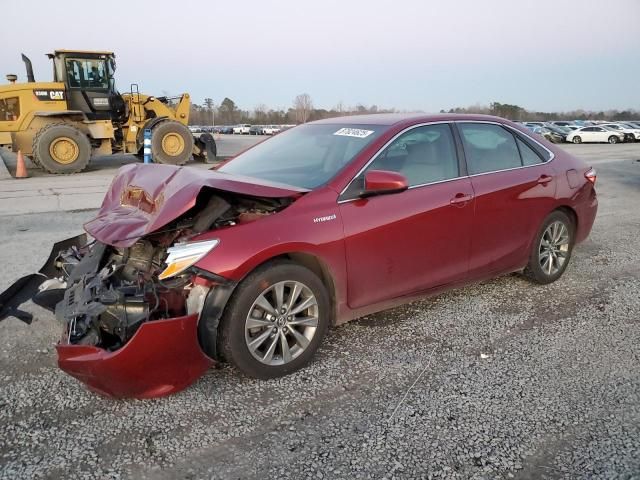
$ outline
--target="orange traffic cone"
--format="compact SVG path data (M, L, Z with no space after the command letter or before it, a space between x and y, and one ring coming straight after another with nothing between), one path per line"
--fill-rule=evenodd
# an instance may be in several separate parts
M15 178L28 178L28 175L27 170L25 164L24 157L21 151L19 149L17 156L17 164Z

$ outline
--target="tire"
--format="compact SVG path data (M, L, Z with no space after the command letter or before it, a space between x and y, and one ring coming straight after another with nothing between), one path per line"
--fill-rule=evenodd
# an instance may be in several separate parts
M290 261L267 262L248 276L239 284L226 307L220 323L218 339L218 350L223 358L247 376L262 379L276 378L298 370L309 363L326 333L330 322L330 306L328 294L322 282L311 270ZM271 318L257 302L261 298L266 300L271 309L277 302L275 292L282 285L282 303L285 307L294 292L293 285L301 285L299 293L292 310L315 297L316 303L291 316L283 315ZM283 343L283 336L287 346L288 360ZM289 318L298 324L287 324ZM255 345L253 350L249 346L252 341ZM303 319L308 325L299 324ZM298 335L293 334L289 329L294 330ZM253 327L248 326L250 320Z
M28 157L30 160L36 167L41 168L42 168L42 164L41 166L38 160L35 156L36 155L32 155Z
M619 141L618 137L611 135L608 139L608 143L613 144L619 143L617 142Z
M34 163L50 173L55 174L70 174L79 172L85 169L89 163L92 149L89 139L83 132L71 124L64 123L48 124L40 130L34 138L32 146Z
M193 151L193 137L188 128L179 122L170 120L162 122L153 127L152 132L151 148L152 158L154 162L163 164L182 165L188 161Z
M575 225L567 215L561 211L554 211L545 219L536 235L532 244L529 262L523 273L530 280L539 284L548 284L557 280L565 271L570 260L573 249L575 237ZM548 245L551 243L557 243L553 249L557 253L550 253ZM558 235L557 242L553 239L555 231ZM549 262L545 262L545 258L550 258ZM564 233L559 227L564 227ZM554 231L554 226L559 229Z
M572 140L572 141L574 144L578 144L582 143L582 140L580 136L574 136Z

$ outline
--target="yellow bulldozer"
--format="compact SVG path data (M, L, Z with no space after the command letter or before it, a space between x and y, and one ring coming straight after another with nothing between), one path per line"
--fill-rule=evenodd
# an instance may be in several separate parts
M195 138L187 127L190 109L190 96L185 93L178 97L159 97L141 94L136 83L132 84L129 93L120 94L115 87L115 56L114 52L57 50L47 55L53 62L53 82L36 82L31 61L23 53L22 58L26 67L27 83L16 83L17 75L7 75L8 84L0 86L0 146L16 151L20 150L36 164L51 173L64 174L79 172L86 168L92 156L126 153L142 156L145 130L151 130L151 151L154 162L178 165L182 165L192 156L210 163L215 161L216 147L213 137L206 133Z

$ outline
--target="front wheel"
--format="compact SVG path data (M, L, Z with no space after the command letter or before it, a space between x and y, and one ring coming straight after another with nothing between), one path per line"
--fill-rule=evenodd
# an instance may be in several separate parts
M580 136L575 136L572 140L573 143L575 144L579 144L583 141L582 140Z
M151 149L153 161L157 163L176 165L183 165L188 161L192 153L194 140L192 135L186 126L176 121L168 120L170 121L164 121L153 127L152 132Z
M54 174L71 174L84 170L89 163L92 151L89 139L83 132L70 123L48 124L35 135L33 142L33 156L35 164Z
M225 309L221 322L219 336L219 350L224 358L248 376L263 379L279 377L297 370L308 364L319 346L328 328L331 313L329 299L326 289L320 279L308 269L290 261L280 261L264 265L248 276L237 288Z
M554 211L544 221L534 240L529 262L524 271L525 276L536 283L543 284L552 283L562 275L567 267L573 250L575 230L573 223L566 214L560 211Z
M614 136L610 136L607 143L614 144L618 143L619 140L618 137Z

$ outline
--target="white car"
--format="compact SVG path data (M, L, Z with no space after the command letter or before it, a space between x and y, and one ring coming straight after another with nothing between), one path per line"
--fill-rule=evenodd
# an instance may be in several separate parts
M281 130L278 126L274 125L266 125L268 126L264 126L262 130L264 135L274 135L280 132Z
M606 129L601 126L587 126L574 131L567 135L566 141L577 144L582 143L602 143L607 142L613 144L623 142L625 137L624 133Z
M622 122L612 123L602 124L603 127L615 130L624 133L627 141L640 141L640 128L633 125Z
M233 127L233 133L236 134L246 134L246 135L250 134L250 130L251 126L250 124L241 124Z

